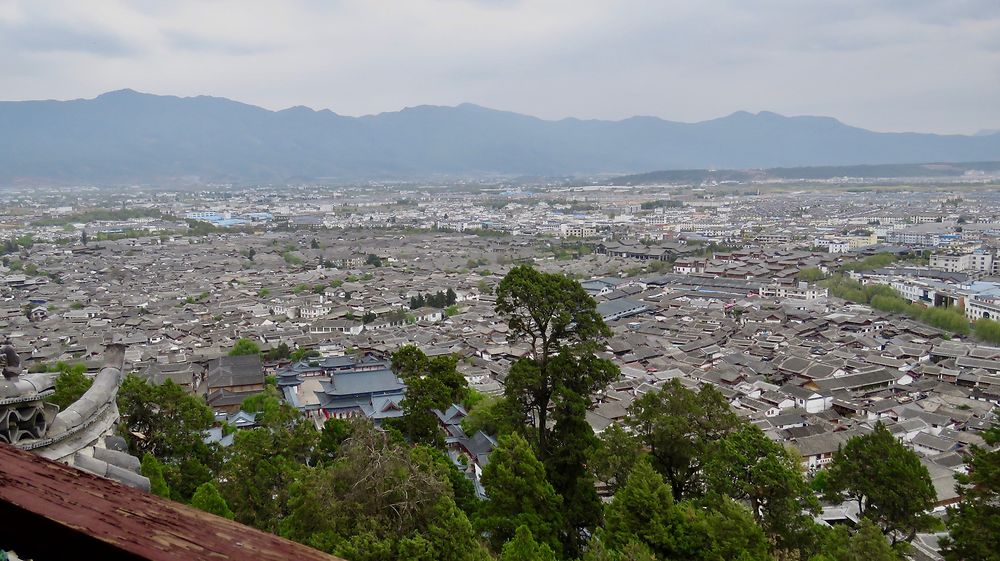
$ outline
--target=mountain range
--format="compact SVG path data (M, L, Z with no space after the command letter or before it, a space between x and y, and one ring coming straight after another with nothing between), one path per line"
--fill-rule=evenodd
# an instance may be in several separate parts
M495 176L622 175L657 170L707 168L724 169L1000 160L1000 134L952 135L871 132L827 117L787 117L769 112L737 112L725 117L694 123L673 122L653 117L635 117L619 121L565 119L554 121L467 104L452 107L422 106L357 118L297 106L277 112L215 96L174 97L119 90L89 100L0 102L0 184L35 182L116 184L161 182L178 180L206 182L278 182Z

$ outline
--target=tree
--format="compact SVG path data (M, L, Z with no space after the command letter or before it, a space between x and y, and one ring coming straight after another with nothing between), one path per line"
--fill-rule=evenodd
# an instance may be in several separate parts
M859 504L860 515L868 518L880 527L883 533L890 537L894 543L913 540L917 532L931 527L933 520L927 513L934 505L936 494L926 467L921 464L919 457L895 438L880 421L872 433L853 437L835 453L829 468L827 499L832 501L855 500Z
M130 453L140 457L148 453L164 464L164 475L175 498L187 501L198 485L210 479L217 462L215 450L204 442L202 433L212 425L214 416L210 408L198 397L191 395L169 379L159 386L152 385L132 374L123 381L118 393L117 400L120 416L118 431L128 442Z
M531 267L522 265L512 269L496 287L496 312L508 321L508 337L511 342L523 339L530 344L530 357L519 360L512 367L505 383L505 393L513 402L520 405L536 432L534 436L540 457L545 458L549 452L547 416L550 403L560 385L584 398L589 406L589 396L620 374L612 362L592 356L599 342L611 334L596 310L596 304L579 283L562 275L539 272Z
M655 472L647 461L637 463L625 484L614 496L605 513L605 532L606 544L613 549L622 546L632 540L638 540L654 548L665 538L661 534L668 530L673 515L674 503L669 487L664 483L662 476Z
M950 535L943 543L943 555L947 561L960 561L971 560L1000 561L1000 449L989 450L974 445L968 466L969 474L958 476L957 490L962 496L962 501L950 509L947 524ZM1000 443L1000 426L995 426L985 434L986 443L993 447Z
M568 558L576 558L581 552L588 537L602 523L602 507L596 492L593 474L587 467L589 460L599 443L586 419L586 400L577 394L561 387L557 392L568 395L557 396L553 417L554 425L549 456L545 460L547 478L555 490L563 499L563 516L564 526L562 533L563 555Z
M350 436L351 425L346 421L341 419L331 418L326 420L320 433L319 441L317 447L322 459L327 460L333 460L336 456L341 446Z
M555 555L551 548L544 543L540 544L534 540L531 532L527 526L519 526L515 532L514 538L504 544L500 555L497 561L556 561Z
M809 558L809 561L903 561L905 557L897 553L890 545L880 529L867 518L862 518L857 531L852 535L845 525L838 525L824 531L819 548L820 553Z
M291 350L287 343L282 342L277 346L268 351L265 355L266 359L270 361L289 359L291 356Z
M451 306L456 304L457 300L457 294L453 289L449 287L446 293L446 306Z
M598 446L593 455L590 464L595 475L598 480L604 482L610 494L614 495L621 486L626 482L631 471L640 457L640 450L638 441L616 424L612 424L600 434Z
M191 500L191 505L194 507L209 513L229 519L234 519L234 513L232 512L214 484L210 482L206 482L199 486L194 493Z
M768 535L776 550L796 550L808 537L813 522L806 513L818 513L818 504L803 476L799 458L781 445L771 440L755 425L745 423L721 440L717 449L705 466L708 488L714 493L747 503L756 522Z
M316 238L312 238L310 242L310 248L316 250L316 249L320 249L320 244Z
M443 355L430 359L420 349L413 345L406 345L397 350L392 356L393 369L407 386L406 396L402 402L404 414L396 426L413 442L443 446L443 434L439 427L437 416L433 413L433 409L443 410L455 403L461 403L468 391L467 382L464 376L457 371L457 359L450 355Z
M487 556L465 514L455 506L449 485L439 463L422 446L412 447L394 442L368 422L352 422L351 435L343 444L335 462L305 471L290 488L289 513L280 523L281 535L353 561L381 561L385 559L460 561L485 561Z
M270 430L263 427L237 431L232 444L226 450L227 456L220 471L220 491L227 504L233 510L235 520L262 530L273 532L277 530L279 521L288 513L289 486L295 477L297 465L281 452L281 444Z
M260 354L260 347L256 342L250 339L242 338L236 342L231 350L228 354L230 356L239 356Z
M181 387L168 379L161 385L152 385L132 374L125 378L118 392L118 406L120 413L119 433L129 442L130 452L136 455L149 453L161 460L171 460L198 455L205 447L201 433L212 425L214 416L210 408L199 398L189 394Z
M256 251L252 246L248 251L247 254L248 260L252 262L254 261L255 256L257 252Z
M89 240L88 234L87 234L86 230L82 230L81 233L81 244L85 246L88 244Z
M152 455L146 452L143 456L140 466L140 473L149 479L150 483L150 492L161 497L170 498L171 493L168 485L165 480L163 465Z
M60 372L55 381L55 392L46 400L56 405L62 410L79 399L92 385L93 379L85 375L87 365L81 364L70 365L59 361L56 366Z
M631 542L639 542L645 546L660 560L708 560L727 559L762 560L769 559L766 539L760 528L755 525L749 512L731 500L723 499L714 510L706 510L688 502L675 503L668 486L647 461L640 461L636 465L628 480L611 501L605 513L606 521L603 537L608 548L621 549Z
M798 281L809 282L814 282L825 279L826 277L822 270L816 267L811 267L800 270L796 277Z
M368 254L365 263L368 265L375 267L382 267L382 259L378 255L372 254Z
M487 396L473 407L462 421L462 428L469 435L473 435L479 431L492 435L504 435L516 431L521 420L517 414L515 409L507 398L503 397Z
M977 338L983 341L995 344L1000 344L1000 322L995 321L987 318L983 318L976 321L974 325L974 332Z
M649 451L654 468L666 477L674 497L681 498L700 495L704 490L702 469L715 443L741 424L724 396L710 385L703 386L697 393L685 387L676 379L667 383L660 391L647 393L635 401L629 409L629 415L626 421L632 432Z
M513 537L517 528L521 526L532 528L535 539L559 553L561 548L559 538L563 523L561 514L562 500L550 483L546 479L544 466L535 456L526 440L516 433L500 438L483 473L481 480L489 500L483 505L476 527L487 534L493 551L500 551L504 543Z

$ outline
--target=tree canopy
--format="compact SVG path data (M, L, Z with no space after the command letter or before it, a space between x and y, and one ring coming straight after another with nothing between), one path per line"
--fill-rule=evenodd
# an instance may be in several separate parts
M835 454L830 465L826 497L833 501L852 500L857 501L861 515L868 518L895 542L912 540L918 532L932 527L932 520L928 513L937 497L927 469L920 461L919 456L896 439L880 421L872 433L853 437Z
M239 356L260 354L261 351L259 345L251 339L242 338L237 341L229 352L229 356Z
M544 466L535 456L528 442L516 432L500 438L497 448L492 452L489 464L483 469L482 482L489 500L483 505L477 528L487 533L493 551L500 551L504 543L513 537L518 527L525 526L531 529L535 539L547 545L557 553L561 553L560 534L562 527L562 499L547 480Z
M962 497L962 501L950 509L947 521L950 537L943 542L943 554L946 561L964 561L974 559L985 561L1000 561L1000 449L990 450L977 446L972 448L972 456L968 464L969 474L957 476L958 490ZM1000 426L995 426L984 436L987 444L994 447L1000 443Z
M60 372L55 381L55 392L47 400L63 409L79 399L92 385L93 379L86 375L86 365L82 364L69 365L60 361L56 366Z
M722 394L711 386L705 385L696 392L685 387L676 378L664 385L661 390L648 393L633 402L626 423L651 455L653 467L665 477L670 485L673 496L680 498L700 495L704 492L703 467L715 443L739 426L739 420L730 408L728 402Z

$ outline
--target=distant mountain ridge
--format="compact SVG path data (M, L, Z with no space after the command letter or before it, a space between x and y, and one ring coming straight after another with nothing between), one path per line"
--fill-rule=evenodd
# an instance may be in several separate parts
M995 176L1000 170L1000 161L984 162L899 164L870 164L835 166L815 166L742 170L723 169L719 170L696 169L682 170L662 170L618 177L605 180L610 185L640 185L670 183L741 182L771 180L806 181L851 178L881 179L886 178L937 178L942 180L957 179L970 174L988 173Z
M619 121L567 119L553 121L466 104L453 107L422 106L362 117L345 117L328 110L315 111L302 106L273 111L223 98L203 96L183 98L119 90L89 100L0 102L0 183L33 182L147 183L179 179L221 182L273 182L511 175L555 176L579 174L631 174L660 169L731 169L1000 160L1000 135L973 136L874 132L846 125L829 117L787 117L769 112L737 112L722 118L695 123L672 122L653 117L634 117Z

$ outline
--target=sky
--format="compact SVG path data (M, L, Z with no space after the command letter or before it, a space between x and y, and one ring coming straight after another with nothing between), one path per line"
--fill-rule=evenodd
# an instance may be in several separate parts
M275 110L300 105L351 115L373 114L422 104L453 105L465 102L547 118L621 119L640 114L687 122L717 118L739 110L831 116L852 125L880 131L910 131L969 134L984 129L1000 129L1000 0L282 0L278 1L232 0L0 0L0 100L88 98L123 87L156 94L221 96Z

